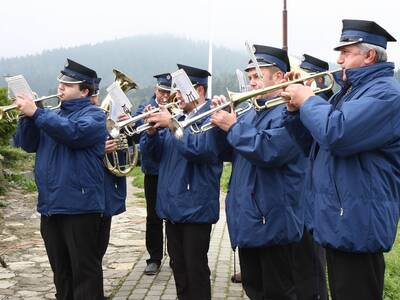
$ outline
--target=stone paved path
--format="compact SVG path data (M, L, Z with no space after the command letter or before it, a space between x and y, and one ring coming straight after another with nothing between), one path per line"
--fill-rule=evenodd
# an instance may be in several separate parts
M28 299L32 300L45 299L54 299L55 290L52 281L52 273L47 258L39 230L39 216L35 210L36 194L21 195L20 191L11 191L7 196L0 199L9 201L9 205L5 208L0 209L0 213L4 216L3 224L0 224L0 258L4 259L7 268L0 266L0 300ZM147 255L144 242L146 209L139 203L134 194L142 191L130 186L128 189L127 212L113 218L110 243L103 262L105 294L116 300L125 299L176 299L175 287L171 269L169 267L168 256L163 261L161 271L155 276L149 276L143 275ZM233 273L233 253L230 248L225 216L221 210L221 219L213 228L209 256L209 263L211 271L212 293L212 299L249 299L243 293L241 285L230 283L230 277Z

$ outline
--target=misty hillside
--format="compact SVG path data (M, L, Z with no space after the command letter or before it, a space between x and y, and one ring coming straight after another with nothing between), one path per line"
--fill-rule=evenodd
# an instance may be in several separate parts
M116 68L124 72L138 83L140 87L139 91L132 92L128 95L136 101L141 101L151 95L155 81L152 75L177 70L176 63L186 64L206 69L208 65L208 43L193 41L186 39L169 36L155 36L138 36L108 41L92 45L86 45L70 48L63 48L47 51L40 54L0 60L0 86L6 86L3 76L23 74L34 91L41 95L47 95L54 92L57 85L56 79L67 58L75 60L96 70L103 79L101 83L102 90L101 95L105 94L105 88L115 80L111 69ZM236 91L238 86L235 75L235 68L243 68L246 64L247 58L244 52L242 53L224 48L214 48L213 59L213 93L224 93L226 86Z

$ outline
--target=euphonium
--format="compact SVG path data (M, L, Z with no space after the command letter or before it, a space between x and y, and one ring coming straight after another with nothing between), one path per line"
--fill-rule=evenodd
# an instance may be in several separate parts
M137 147L133 142L130 146L126 134L119 134L112 137L116 140L117 146L117 150L104 156L104 163L107 169L113 174L120 177L128 175L133 168L137 164L138 156L138 151ZM115 69L112 70L115 75L115 81L126 94L130 89L135 89L139 86L129 77L122 72ZM103 101L100 106L107 114L107 122L112 121L109 117L110 112L112 103L111 98L108 94L107 96Z

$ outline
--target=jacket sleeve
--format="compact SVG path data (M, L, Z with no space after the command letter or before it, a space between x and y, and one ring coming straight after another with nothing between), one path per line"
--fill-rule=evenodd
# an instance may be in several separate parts
M153 160L157 162L161 161L163 146L163 141L165 137L165 130L157 130L156 134L152 135L147 134L147 132L143 132L140 136L140 151L145 154Z
M307 128L303 124L300 119L300 115L299 111L294 112L290 112L285 108L282 113L282 124L287 130L292 138L296 143L302 150L305 156L309 156L309 153L313 142L313 138Z
M46 109L41 109L39 107L33 116L36 126L42 130L56 141L71 148L78 149L86 148L98 143L104 143L107 137L107 133L105 123L105 115L100 109L91 109L85 114L76 119L72 120L59 115L54 111Z
M290 136L288 131L283 127L281 127L281 118L275 118L272 122L271 129L258 130L254 125L243 122L238 122L233 125L228 132L228 141L237 152L238 152L254 165L268 168L273 167L279 167L285 165L296 157L300 151L298 147Z
M226 133L218 128L213 128L202 133L198 134L192 134L189 128L185 128L184 135L182 141L174 139L175 146L183 157L185 157L188 161L192 161L198 163L212 163L227 157L228 150L230 146L227 142L226 137Z
M27 152L32 153L36 152L39 145L40 139L40 130L35 124L34 119L27 117L23 117L19 120L17 129L15 134L13 138L14 139L14 143L16 147L20 147Z
M334 155L343 156L353 155L357 153L376 149L399 137L400 105L400 94L388 89L384 89L381 85L379 90L375 88L373 91L349 102L344 102L340 110L334 110L332 106L320 97L316 96L312 96L305 102L300 111L301 120L311 133L314 138L320 145L320 147L332 152Z

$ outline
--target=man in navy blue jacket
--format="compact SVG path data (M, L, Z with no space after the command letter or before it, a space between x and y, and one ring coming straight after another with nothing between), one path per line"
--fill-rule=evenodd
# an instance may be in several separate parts
M292 266L292 245L302 237L304 223L300 194L303 184L302 178L305 165L305 158L300 149L291 138L288 132L281 124L282 104L271 109L259 111L250 110L238 119L234 112L219 111L212 116L212 122L227 133L227 140L233 150L232 171L226 202L227 219L232 248L239 248L242 284L249 299L297 299ZM254 45L256 58L262 74L258 73L254 62L249 63L246 69L252 90L279 84L283 79L285 74L290 68L287 52L282 49L260 45ZM280 91L276 91L257 97L259 104L276 97ZM217 102L221 99L214 98Z
M302 61L299 67L306 72L312 74L324 72L329 70L329 64L326 62L320 59L310 55L306 54L304 54L302 58ZM325 77L318 77L313 80L305 83L310 86L314 83L315 83L316 87L314 88L318 88L322 89L327 87L326 86ZM327 100L333 95L332 89L327 91L319 94L319 95L323 98Z
M178 140L168 128L171 116L166 110L162 109L160 113L153 114L147 121L154 123L154 127L141 136L140 146L141 150L152 156L160 163L159 168L156 211L159 217L166 220L166 228L168 252L172 260L172 266L177 292L178 300L204 300L211 299L210 274L208 263L207 254L209 247L211 227L219 219L219 196L220 178L223 166L222 161L219 157L218 148L214 146L216 138L210 138L207 143L194 143L191 135L186 128L183 140ZM205 99L207 84L207 80L210 75L207 71L192 67L181 65L177 66L185 70L196 89L200 97L195 103L185 103L182 99L181 93L177 92L177 97L181 102L180 106L184 111L187 118L201 113L210 109L210 101ZM167 128L161 131L155 128Z
M147 213L146 220L146 248L150 256L150 258L146 260L147 265L144 271L144 274L149 275L155 275L159 270L163 253L163 220L158 217L156 213L157 187L158 180L159 162L155 160L145 151L140 151L141 163L141 168L144 174L144 187L146 202L146 209ZM158 80L154 90L154 95L147 104L157 108L160 105L164 105L170 96L171 84L171 75L169 73L165 73L153 76ZM141 106L136 113L137 114L142 113L145 106Z
M398 174L400 167L400 86L394 78L394 64L387 62L386 50L387 42L396 41L387 31L374 22L361 20L343 20L343 27L340 44L334 49L340 51L337 62L344 69L335 75L335 79L341 88L328 102L313 93L310 88L302 85L290 85L282 95L291 99L287 110L284 114L285 125L296 140L309 155L310 161L305 192L305 198L311 208L312 220L311 226L315 240L326 248L327 262L331 292L333 299L345 300L349 299L382 299L383 294L385 265L383 252L391 249L395 239L399 217L400 181Z
M28 96L21 95L17 96L16 104L25 117L20 120L15 137L15 144L30 152L36 152L35 178L38 189L38 202L37 209L41 216L41 232L53 272L57 299L104 299L100 247L100 228L105 205L103 160L104 152L104 143L106 138L105 117L103 112L91 103L91 96L95 89L97 77L96 72L69 59L58 79L59 83L58 90L61 106L59 110L39 109Z

